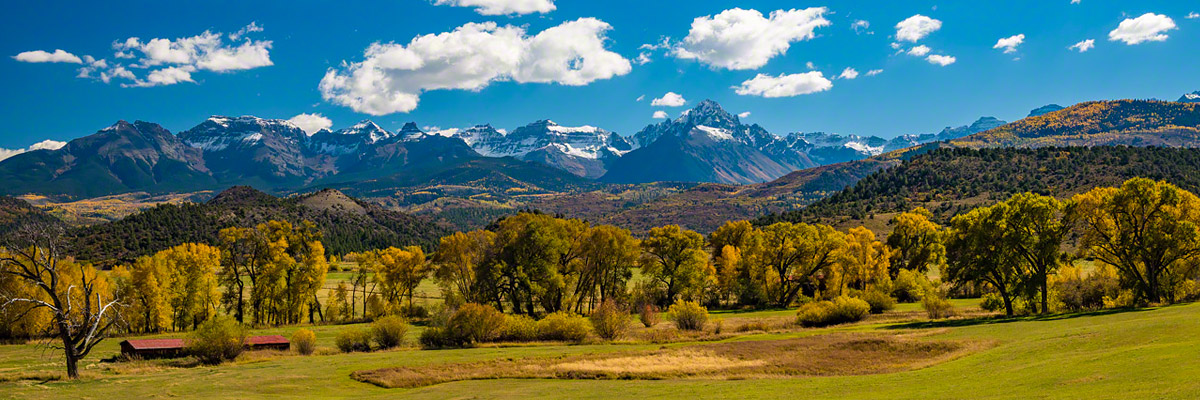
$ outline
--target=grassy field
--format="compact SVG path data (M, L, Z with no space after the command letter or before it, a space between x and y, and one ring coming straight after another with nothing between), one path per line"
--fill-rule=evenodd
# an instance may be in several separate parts
M907 335L930 341L975 343L976 351L917 369L879 374L740 379L594 380L538 379L479 380L451 382L412 389L386 389L351 379L353 372L395 367L578 356L611 353L620 354L663 349L663 344L625 344L545 345L444 350L403 349L370 353L313 355L307 357L273 353L256 354L218 367L171 368L148 364L139 368L97 362L116 353L118 340L105 341L84 365L85 379L74 383L25 379L58 373L61 365L54 352L29 345L0 346L0 381L0 398L135 398L184 397L259 398L263 397L444 399L451 398L708 398L1020 398L1193 398L1200 388L1195 372L1200 370L1200 303L1141 310L1117 311L1013 319L965 318L931 322L924 319L913 305L903 305L892 312L857 324L828 328L740 334L723 342L787 340L808 337L818 339L848 332L887 335ZM728 328L735 320L792 318L794 310L714 313L714 319L724 319ZM330 347L335 332L349 326L317 326L318 346ZM289 335L297 327L256 331ZM671 349L705 345L698 343L673 343ZM965 299L956 305L966 307L974 302Z

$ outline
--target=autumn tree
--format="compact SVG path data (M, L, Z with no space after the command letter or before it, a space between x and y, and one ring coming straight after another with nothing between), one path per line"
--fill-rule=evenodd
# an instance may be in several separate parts
M435 268L433 274L445 294L456 296L464 303L483 303L487 301L476 286L476 271L479 266L491 259L491 253L495 239L495 233L484 230L477 230L464 233L460 232L441 238L439 247L434 257Z
M765 297L762 285L755 283L754 278L763 275L763 271L753 270L760 265L744 262L744 256L747 250L753 246L758 237L759 231L753 227L749 221L728 221L711 234L709 240L714 255L717 272L717 278L719 294L724 297L736 295L739 303L746 305L761 305Z
M1051 197L1027 193L1016 194L1006 202L1004 218L1005 230L998 232L1007 246L1011 246L1013 250L1027 266L1026 286L1028 291L1040 293L1040 309L1042 313L1048 312L1049 278L1063 262L1066 255L1062 249L1064 243L1073 226L1075 213L1073 202L1061 202Z
M1135 177L1125 182L1118 188L1097 188L1074 197L1080 222L1081 252L1117 269L1125 286L1132 288L1138 298L1154 303L1162 301L1174 301L1174 288L1183 279L1194 273L1193 269L1200 254L1200 198L1167 182Z
M71 379L78 379L78 361L89 354L108 334L110 329L120 321L120 309L123 305L114 296L108 281L90 265L76 262L64 254L65 234L61 228L44 224L28 224L3 240L3 249L0 253L0 274L17 280L12 285L23 286L22 290L0 292L0 312L14 305L25 306L24 315L43 310L51 315L43 334L58 341L65 357L67 376Z
M748 256L748 262L762 264L767 275L760 279L772 304L778 307L789 307L797 298L803 286L820 271L827 271L837 260L838 253L845 244L844 235L829 226L820 224L811 225L802 223L779 222L761 229L761 238Z
M695 293L702 288L709 276L709 255L704 249L704 237L693 231L684 229L677 225L669 225L662 227L652 228L648 237L641 243L645 254L641 264L643 272L664 289L665 297L660 300L660 306L666 306L674 302L679 295L685 294L695 297Z
M410 309L411 307L415 288L429 275L429 269L424 252L418 246L409 246L402 249L393 247L376 251L377 262L374 277L379 284L379 290L383 300L394 310L398 309L405 301Z
M1006 222L1007 205L1002 203L993 206L978 208L953 218L946 242L946 247L948 262L942 274L944 280L960 283L980 283L989 285L1001 296L1008 316L1013 316L1013 301L1025 279L1024 265L1011 243L1001 240L1000 234L1007 229Z
M875 234L867 228L860 226L849 230L845 237L845 246L842 250L839 257L834 265L834 275L831 279L835 282L837 295L842 295L846 289L864 290L877 285L889 283L890 249L875 238Z
M574 290L575 304L575 312L582 313L584 304L588 304L588 311L600 304L624 296L626 285L641 254L639 241L632 236L630 231L609 225L601 225L588 228L582 237L580 254L576 267L578 273Z
M894 280L900 269L909 269L923 273L934 267L939 266L945 262L945 248L942 242L941 231L941 226L931 221L932 215L928 210L919 207L909 212L900 213L891 219L889 223L893 229L886 239L887 246L893 249L892 258L889 269L889 274Z
M580 256L582 234L587 228L587 224L580 220L555 218L548 215L533 213L522 213L501 220L496 230L494 261L483 264L491 270L481 275L485 278L478 283L494 287L512 306L514 311L536 316L539 305L542 311L550 313L562 310L567 303L572 280L579 277L570 275L569 265Z
M232 227L220 230L218 234L219 245L221 249L221 271L219 275L219 280L223 289L222 303L227 312L231 311L239 323L245 322L247 283L252 289L256 284L262 270L268 262L269 252L265 238L257 229ZM251 304L254 309L258 308L259 304Z

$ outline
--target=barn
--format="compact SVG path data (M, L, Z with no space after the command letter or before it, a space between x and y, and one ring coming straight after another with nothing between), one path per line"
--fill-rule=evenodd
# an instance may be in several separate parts
M170 358L184 356L185 339L131 339L120 342L122 356L135 356L142 359L159 358ZM290 349L290 343L288 339L280 335L268 335L266 336L252 336L245 339L245 346L247 350L280 350L285 351Z

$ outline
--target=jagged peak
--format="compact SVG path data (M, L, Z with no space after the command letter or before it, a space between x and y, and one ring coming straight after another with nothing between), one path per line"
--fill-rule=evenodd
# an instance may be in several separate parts
M425 132L419 128L415 122L406 122L398 132Z

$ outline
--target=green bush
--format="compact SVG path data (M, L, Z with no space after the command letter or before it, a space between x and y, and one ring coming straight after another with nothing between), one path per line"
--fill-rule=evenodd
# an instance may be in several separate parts
M915 302L921 300L924 296L925 292L932 289L932 285L924 274L912 270L904 269L900 269L896 278L893 282L891 295L902 303Z
M593 329L597 335L604 339L609 340L617 339L621 336L628 330L630 321L629 313L621 309L613 301L606 301L593 311L589 318Z
M991 312L1001 311L1005 310L1005 307L1002 296L996 293L987 293L982 298L980 304L981 309Z
M938 319L945 318L954 315L953 305L947 300L935 291L931 291L926 294L922 300L922 306L930 319Z
M808 327L818 327L838 324L859 321L863 319L869 314L871 307L865 300L842 296L830 301L823 301L807 303L799 308L797 315L797 321L800 325Z
M639 315L639 320L644 326L648 328L653 326L659 322L659 318L658 313L656 309L653 305L647 304L642 306Z
M894 308L896 304L896 300L886 293L872 290L864 292L859 295L859 298L869 304L871 314L879 314Z
M371 332L374 343L380 348L385 349L393 348L402 344L409 327L408 323L402 318L398 316L387 316L376 320L372 323Z
M185 347L185 352L195 357L201 362L207 364L218 364L223 361L235 359L243 350L245 345L246 332L244 327L231 317L218 315L200 324L192 334Z
M445 325L445 333L451 345L458 346L468 346L476 343L494 341L503 333L506 320L505 315L489 305L484 305L473 303L468 303L463 305L450 316Z
M453 346L444 328L438 327L430 327L421 332L418 340L422 347L433 349Z
M673 316L677 328L684 330L702 330L708 319L708 314L707 309L695 302L685 301L673 304L667 311Z
M504 324L504 328L498 339L499 341L520 342L524 342L536 340L538 335L537 321L526 315L508 315Z
M335 344L339 350L346 353L359 351L366 352L371 350L370 344L372 337L371 332L365 329L359 328L347 328L339 331L335 338Z
M563 311L559 311L548 315L537 323L538 338L541 340L564 341L568 341L579 342L586 338L589 332L589 323L586 318Z
M311 355L315 349L315 335L310 329L299 329L293 333L291 340L292 347L301 355Z

